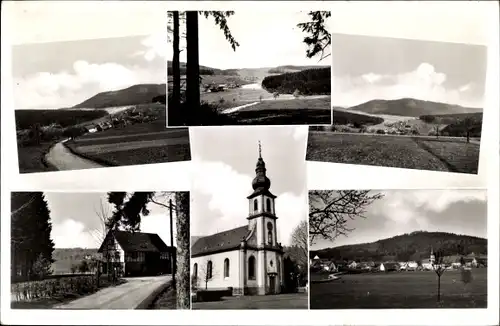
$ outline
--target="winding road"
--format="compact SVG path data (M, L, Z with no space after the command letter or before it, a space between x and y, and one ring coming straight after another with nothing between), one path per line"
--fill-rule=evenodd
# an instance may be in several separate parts
M104 288L95 293L55 307L55 309L135 309L156 290L167 282L171 280L171 275L162 275L164 276L146 277L126 278L126 283L113 287Z
M84 169L97 168L104 167L97 163L80 157L75 155L68 150L64 145L65 140L55 144L46 155L45 157L48 162L59 170L63 171L66 170L71 170Z

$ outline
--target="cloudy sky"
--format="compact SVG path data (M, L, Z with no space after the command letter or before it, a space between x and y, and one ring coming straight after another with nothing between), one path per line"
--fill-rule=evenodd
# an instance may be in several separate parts
M98 248L101 244L98 236L102 228L102 223L97 213L101 213L101 202L106 214L112 214L113 208L107 201L107 193L69 193L50 192L44 193L51 213L52 227L52 231L51 235L56 248ZM141 221L141 232L154 233L158 234L167 245L170 245L170 235L169 212L166 208L153 204L149 204L150 213L147 217L143 217ZM167 197L158 197L158 201L167 202ZM175 226L175 210L173 216L173 222ZM174 246L175 244L175 228L174 230Z
M406 97L473 107L483 107L483 99L485 87L487 47L481 45L450 43L409 39L380 37L359 35L332 34L332 61L334 78L333 83L333 104L339 106L351 106L375 99L396 99Z
M166 46L166 30L157 34L108 38L86 39L71 41L40 43L29 43L12 46L12 70L14 85L14 100L16 109L34 109L71 107L95 95L100 92L117 90L141 83L165 83L166 69L165 60Z
M329 247L335 247L350 244L373 242L378 240L416 231L445 232L475 236L487 238L487 213L486 190L399 190L373 191L372 194L379 193L385 194L383 198L375 202L367 208L366 219L361 218L349 221L348 227L356 229L346 237L338 237L334 242L319 240L310 248L314 250Z
M262 156L266 164L267 175L271 181L271 192L277 196L276 203L278 238L283 245L289 244L291 232L301 221L306 219L307 207L306 173L304 160L305 150L305 139L307 135L307 127L236 127L214 128L191 128L191 142L193 157L193 173L191 219L191 235L196 236L208 235L247 224L248 208L248 196L253 191L251 183L255 175L255 168L258 157L258 140L262 145Z
M282 65L330 65L329 58L318 63L319 57L310 59L306 57L307 46L302 42L306 35L296 25L300 23L310 21L307 12L265 11L236 11L234 15L228 18L228 24L233 36L240 45L234 52L225 38L224 33L216 26L212 17L207 19L203 16L199 16L199 53L201 65L222 69L237 68L249 68L272 67ZM172 60L172 49L170 46L167 51L167 57ZM186 62L185 51L180 56L181 61ZM181 26L181 31L185 31L185 26ZM181 45L185 45L184 40Z

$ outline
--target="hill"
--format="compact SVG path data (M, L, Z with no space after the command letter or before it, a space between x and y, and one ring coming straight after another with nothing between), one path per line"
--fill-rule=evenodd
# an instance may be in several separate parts
M125 106L152 103L153 98L166 94L166 84L139 84L127 88L115 91L101 92L79 104L76 105L72 108L101 108Z
M47 110L42 110L38 109L36 110L15 110L15 116L16 130L20 130L29 129L36 124L43 126L47 126L55 124L63 128L86 122L103 117L108 115L105 110L75 110L69 109Z
M297 89L301 95L323 95L331 93L331 67L326 68L317 68L302 70L300 71L268 76L263 79L262 84L263 88L272 93L274 92L278 92L282 94L293 94Z
M52 255L54 262L52 265L53 273L56 274L63 274L71 272L71 267L73 264L78 265L83 259L84 261L85 256L89 255L93 256L97 254L97 249L71 248L56 248Z
M436 102L426 101L409 98L402 98L404 99L390 100L372 100L362 104L348 108L351 110L364 112L371 114L381 114L412 117L419 117L423 115L437 115L452 114L475 113L482 112L482 108L472 108Z
M487 239L477 237L441 232L435 232L417 231L409 234L404 234L370 243L343 246L318 250L314 251L310 251L310 257L317 255L321 258L325 258L342 260L375 261L402 260L412 260L417 261L428 258L432 247L435 250L442 250L445 256L450 256L458 254L466 255L471 253L480 254L487 254Z

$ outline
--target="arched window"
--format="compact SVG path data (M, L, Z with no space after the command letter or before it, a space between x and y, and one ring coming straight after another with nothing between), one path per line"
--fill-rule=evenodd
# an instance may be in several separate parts
M268 235L268 244L272 245L273 243L273 233L272 235L273 226L271 222L269 222L267 223Z
M227 257L224 261L224 277L229 277L229 273L230 263L228 258Z
M258 200L256 199L255 198L253 202L254 206L254 211L258 211Z
M197 276L198 272L198 266L196 262L193 266L193 275L196 280L198 276L198 274Z
M253 280L255 280L255 257L251 255L248 261L248 279Z
M207 279L211 279L212 277L212 261L208 261L207 266L207 270L206 275Z
M267 199L266 202L266 211L268 212L272 212L271 205L271 201L268 197Z

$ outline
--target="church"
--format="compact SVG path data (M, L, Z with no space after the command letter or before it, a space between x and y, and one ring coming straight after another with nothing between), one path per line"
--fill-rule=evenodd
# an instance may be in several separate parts
M261 154L261 148L259 142L259 156L256 164L255 177L252 182L253 192L247 197L249 211L246 224L239 227L199 238L191 243L191 267L193 284L195 283L197 288L211 290L232 289L233 295L261 295L281 293L283 285L283 248L277 238L277 219L275 207L276 196L270 192L271 182L266 173L266 166Z

